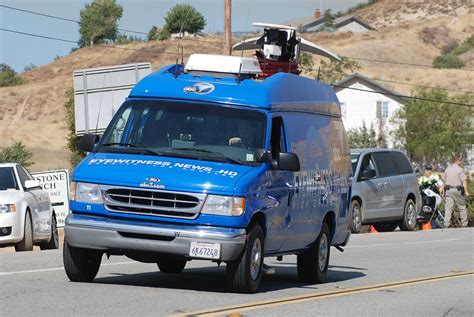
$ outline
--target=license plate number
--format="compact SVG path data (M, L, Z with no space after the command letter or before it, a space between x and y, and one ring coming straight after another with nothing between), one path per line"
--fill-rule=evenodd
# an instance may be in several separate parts
M221 245L217 243L207 243L192 241L190 245L189 255L192 257L203 258L215 259L219 259L220 257L220 251Z

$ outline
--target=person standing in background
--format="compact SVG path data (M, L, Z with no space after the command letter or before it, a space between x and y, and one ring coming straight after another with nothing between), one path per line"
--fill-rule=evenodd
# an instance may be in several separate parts
M445 185L444 189L446 201L445 214L445 221L446 227L450 227L450 220L454 206L456 206L460 213L462 227L467 227L468 223L467 214L466 197L469 195L468 190L466 176L463 170L460 166L461 162L461 158L457 157L453 157L451 165L446 170L444 174Z

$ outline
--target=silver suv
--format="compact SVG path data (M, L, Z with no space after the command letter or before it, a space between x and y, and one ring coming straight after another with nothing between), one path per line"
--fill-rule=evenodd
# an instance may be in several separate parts
M377 231L382 232L393 231L399 226L401 230L408 231L415 230L417 223L417 216L420 209L421 200L417 182L417 178L407 157L402 151L382 148L368 148L364 149L351 149L351 159L354 176L352 183L352 191L350 211L351 219L350 224L352 233L359 233L364 225L373 225Z

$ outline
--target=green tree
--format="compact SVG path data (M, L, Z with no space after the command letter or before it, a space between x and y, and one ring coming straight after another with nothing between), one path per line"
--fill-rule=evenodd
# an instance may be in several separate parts
M71 166L75 167L85 156L83 152L79 150L78 146L80 141L80 137L76 136L75 131L75 125L74 102L74 92L72 87L65 92L66 101L64 105L66 112L66 121L68 132L66 143L66 147L70 152L70 160Z
M177 4L168 12L165 18L165 28L171 33L179 33L184 34L184 32L188 32L192 34L203 30L206 24L206 21L203 15L199 12L198 12L194 6L187 4Z
M328 9L324 11L323 16L323 23L326 28L335 28L335 26L331 9Z
M157 41L161 41L167 39L169 39L171 34L170 33L166 28L160 28L156 26L153 26L148 33L147 40L149 41L153 41L153 40Z
M1 63L0 66L0 87L4 87L13 86L19 85L23 83L23 81L21 77L19 77L15 70L7 64Z
M18 163L26 167L33 165L34 163L30 161L31 157L33 156L32 152L28 150L24 144L20 141L15 141L11 146L4 148L0 151L0 163Z
M350 129L347 133L348 141L350 148L369 148L377 146L377 141L376 132L372 124L371 125L369 130L363 120L362 127L354 129Z
M448 96L445 90L438 88L429 89L419 88L415 90L415 97L417 97L430 100L412 99L395 114L395 122L405 122L399 125L399 129L395 133L395 138L401 140L403 146L414 161L438 162L450 159L451 155L462 153L466 145L474 144L474 136L472 135L473 117L473 112L472 107L445 103L446 102L456 102L462 104L469 104L469 97L467 94L454 96Z
M80 30L79 28L80 38L79 43L80 47L96 44L104 43L108 40L113 42L116 40L118 33L118 22L122 16L123 11L123 7L115 2L117 0L95 0L91 3L85 5L85 8L80 11Z
M317 79L328 84L332 84L355 72L360 70L361 68L360 64L355 61L348 58L342 57L341 60L342 61L332 60L328 62L321 60L320 67L318 71Z

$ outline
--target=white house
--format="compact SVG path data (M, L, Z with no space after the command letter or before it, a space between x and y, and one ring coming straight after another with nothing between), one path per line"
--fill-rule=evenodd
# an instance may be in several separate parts
M394 115L398 109L400 109L404 103L403 99L396 96L400 94L385 87L372 80L365 77L358 73L355 73L334 84L334 90L341 104L342 117L346 130L354 129L362 127L364 121L368 129L372 124L377 134L383 131L388 147L393 147L396 142L392 133L398 128L399 123L393 122Z

